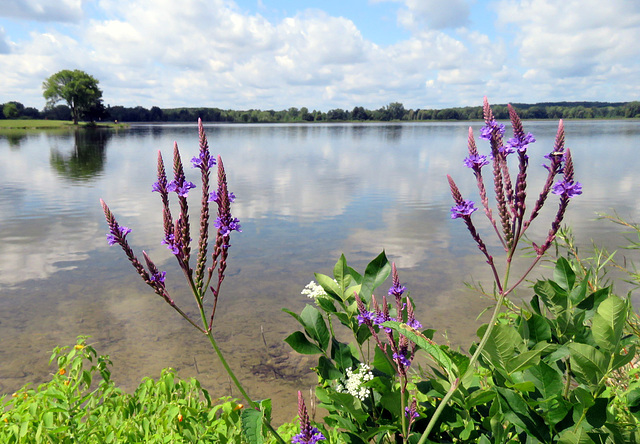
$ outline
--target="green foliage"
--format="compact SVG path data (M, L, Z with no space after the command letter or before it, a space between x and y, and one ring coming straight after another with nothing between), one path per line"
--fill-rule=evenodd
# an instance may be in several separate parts
M93 120L95 116L100 117L103 112L104 108L102 104L102 92L98 86L99 81L92 76L83 71L77 70L63 70L54 74L45 80L42 85L44 98L47 100L47 106L51 108L60 101L66 102L70 109L74 124L77 124L79 119L86 116Z
M25 386L11 396L0 397L0 442L8 444L17 443L176 443L246 443L241 431L242 406L230 398L212 399L195 378L188 381L178 379L171 369L164 370L158 381L146 377L133 394L127 394L113 384L109 367L111 363L107 356L99 356L94 348L86 343L87 337L80 337L74 347L56 348L51 357L55 370L51 380L35 389Z
M556 260L552 278L537 281L533 286L534 294L526 309L501 315L489 336L476 367L469 369L470 357L433 342L431 329L421 332L406 324L406 313L390 313L405 320L387 321L378 329L388 328L410 340L427 360L428 367L413 370L407 386L410 398L417 400L418 417L412 424L406 442L418 442L430 418L441 408L442 414L424 442L540 443L640 443L640 368L635 367L638 336L629 329L628 321L633 315L629 300L616 296L610 287L592 286L591 271L577 273L573 263L562 256ZM367 302L390 274L390 266L383 252L367 266L363 276L350 268L343 255L335 264L333 278L316 273L316 279L326 293L316 298L316 306L307 305L299 315L285 310L301 324L302 330L291 334L285 341L299 353L318 355L316 396L327 413L324 419L325 436L334 436L334 442L397 442L403 434L402 380L389 352L377 347L365 326L359 324L355 293ZM372 379L358 382L364 393L346 389L349 372L356 373L363 362L371 369ZM445 406L439 402L451 389L453 394ZM353 342L344 344L345 330L351 334ZM483 337L485 325L478 330L478 336Z

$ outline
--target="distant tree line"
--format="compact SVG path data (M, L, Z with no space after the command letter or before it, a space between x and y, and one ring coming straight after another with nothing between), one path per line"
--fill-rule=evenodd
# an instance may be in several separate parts
M164 109L154 106L150 109L141 107L108 106L100 110L99 115L93 116L98 120L104 120L124 122L193 122L200 118L206 122L257 123L301 122L381 121L415 121L478 120L482 119L482 107L462 107L439 109L406 109L400 102L394 102L375 110L370 110L358 105L351 110L332 109L327 112L294 107L284 110L226 110L218 108L174 108ZM628 102L549 102L533 104L512 103L522 119L595 119L618 118L640 118L640 101ZM0 105L0 119L41 119L72 120L71 110L66 104L47 107L41 111L31 107L26 107L18 102L12 101ZM497 119L508 119L507 105L493 105L492 110Z

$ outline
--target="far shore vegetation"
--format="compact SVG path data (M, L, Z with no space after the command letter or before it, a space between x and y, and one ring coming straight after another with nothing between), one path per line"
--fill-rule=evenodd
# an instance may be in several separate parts
M261 110L257 109L237 110L203 107L161 108L154 106L149 109L142 107L107 106L102 109L99 117L92 115L97 125L111 124L121 122L193 122L200 118L205 122L240 123L371 122L400 121L437 121L482 120L482 107L461 107L438 109L406 109L402 103L394 102L373 111L358 105L351 110L336 108L328 111L310 110L306 107L299 108L293 107L283 110ZM631 102L550 102L531 104L516 103L512 104L523 119L612 119L640 118L640 101ZM25 106L19 102L12 101L0 105L0 128L50 128L72 123L72 112L68 105L46 106L43 110ZM494 106L494 113L497 119L509 118L506 104Z

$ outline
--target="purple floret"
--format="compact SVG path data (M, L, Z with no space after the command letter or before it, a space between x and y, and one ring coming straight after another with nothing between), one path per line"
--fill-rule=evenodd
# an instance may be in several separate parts
M568 198L571 198L576 196L582 194L582 186L580 182L562 180L553 185L552 192L554 194L564 196Z
M465 216L469 216L478 209L474 207L474 202L470 200L465 200L465 201L452 207L450 211L451 211L451 218L454 219L459 218Z

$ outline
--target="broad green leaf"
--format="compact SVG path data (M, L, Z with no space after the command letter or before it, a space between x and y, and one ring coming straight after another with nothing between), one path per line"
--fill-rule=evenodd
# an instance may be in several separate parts
M305 335L301 331L296 331L283 340L288 344L297 352L303 354L309 354L309 355L322 353L322 350L317 346L309 341Z
M621 338L623 329L627 319L628 313L628 304L617 296L612 295L601 303L592 319L592 334L598 346L610 353L614 353L617 349Z
M636 354L636 345L631 345L627 351L626 355L615 355L611 368L612 371L617 369L628 364L635 358Z
M584 380L594 385L598 384L607 371L608 362L603 353L595 348L587 344L575 343L570 343L566 346L570 349L570 361L572 370Z
M523 340L513 325L498 324L494 326L482 352L482 354L498 369L506 370L507 362L513 358L516 350Z
M335 265L333 270L334 278L338 285L341 289L343 294L345 289L349 286L351 281L351 277L349 273L349 268L344 254L342 254L339 259Z
M373 293L374 289L383 283L387 278L391 272L391 266L388 261L384 251L367 265L362 283L360 296L363 300L368 301Z
M465 408L471 410L473 407L486 404L494 399L496 395L496 391L485 389L479 389L469 394L465 399Z
M320 356L318 361L318 365L317 369L319 374L326 380L337 380L344 377L344 374L338 370L332 362L324 356Z
M423 350L429 354L436 363L440 366L451 376L453 375L453 363L445 351L437 344L423 335L417 330L404 323L400 323L395 321L387 321L383 323L383 325L390 328L407 337L411 341L415 343Z
M333 359L339 370L344 371L349 368L353 367L353 357L350 349L348 344L342 343L338 341L333 337L331 340L331 358Z
M543 442L550 442L548 426L546 427L542 418L529 408L525 401L517 392L501 387L495 387L501 399L504 404L502 410L506 419L511 422L524 431L533 436L537 439Z
M300 318L307 333L312 339L316 341L322 350L327 350L329 343L330 335L323 317L321 313L314 307L307 304L301 313Z
M557 443L560 444L595 444L593 440L590 438L585 430L579 427L575 430L569 429L564 430L559 436Z
M259 411L251 408L247 408L242 411L241 419L243 432L249 444L262 444L264 441L262 434L262 413Z
M575 274L569 262L563 257L559 257L556 262L556 264L553 275L553 279L563 290L569 291L573 288L575 281Z
M328 295L338 301L342 301L342 297L343 293L342 290L336 282L330 277L326 275L318 273L314 273L315 278L317 283L321 286Z
M533 382L536 388L540 393L543 401L550 399L563 392L563 376L561 372L544 362L540 362L538 365L529 368L524 372L525 378Z
M542 350L528 350L506 361L506 365L505 368L510 375L516 372L523 371L526 369L539 363Z
M378 370L390 376L395 375L396 371L395 367L391 363L389 359L385 354L380 348L376 346L375 348L373 366Z
M573 306L575 306L582 302L587 296L588 285L589 279L589 274L587 271L587 275L583 279L578 286L570 290L569 294L569 298L570 298Z
M547 341L551 339L551 329L548 322L546 318L534 312L526 322L522 324L527 326L527 338L535 343Z

